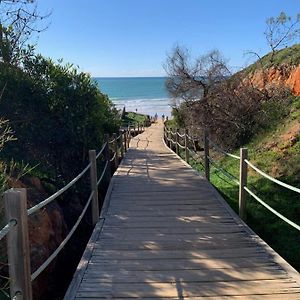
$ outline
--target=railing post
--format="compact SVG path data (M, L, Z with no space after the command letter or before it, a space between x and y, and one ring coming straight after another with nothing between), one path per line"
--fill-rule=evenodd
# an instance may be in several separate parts
M135 136L136 128L136 124L134 122L133 129L133 136Z
M99 204L98 195L97 176L97 170L96 155L96 151L94 150L89 150L89 162L91 163L90 172L90 182L91 190L93 194L91 205L92 213L92 225L94 226L98 223L99 219Z
M110 181L111 175L111 164L110 159L109 142L109 135L107 134L104 135L106 144L104 155L105 157L105 159L107 162L108 163L107 168L107 176L109 179Z
M189 130L185 129L185 159L188 164L189 162L189 158L188 143L188 131Z
M123 138L123 133L121 130L120 137L120 141L121 149L120 147L121 151L120 149L121 153L121 157L122 159L124 155L124 151Z
M126 154L127 150L127 131L125 130L124 134L123 132L124 136L124 151Z
M137 126L137 134L141 133L140 132L140 125L138 121Z
M209 142L208 135L209 137L208 131L206 128L204 131L204 154L205 172L205 176L208 181L210 181L210 170L209 153Z
M16 221L16 225L10 229L7 239L7 246L10 282L10 291L11 299L15 299L32 300L31 272L30 263L30 253L28 231L27 206L27 198L26 189L10 189L4 193L5 207L6 218L7 222Z
M248 153L247 148L241 148L240 151L240 178L239 183L240 181L239 192L239 215L241 219L245 221L246 219L247 212L246 211L246 199L247 195L245 190L244 188L247 184L247 179L248 167L246 162L244 161L248 158Z
M176 145L175 143L176 150L176 154L179 155L179 144L178 146L179 141L179 137L177 133L178 131L177 127L175 130L175 139Z
M118 146L117 135L115 132L113 135L114 142L113 145L114 145L115 159L114 158L115 169L117 169L118 165Z
M131 136L131 129L129 124L127 131L127 149L129 149Z

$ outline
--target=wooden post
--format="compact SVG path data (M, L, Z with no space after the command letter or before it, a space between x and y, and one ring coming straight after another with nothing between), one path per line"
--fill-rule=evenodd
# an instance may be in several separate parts
M206 128L204 131L204 151L205 169L205 176L208 181L210 181L210 170L209 153L209 142L208 135L209 137L208 131Z
M117 169L118 165L118 146L117 135L115 132L113 135L114 142L113 145L114 145L115 159L114 158L115 169Z
M92 225L94 226L98 223L99 217L99 205L98 194L97 175L97 170L96 155L96 151L94 150L89 150L89 162L91 163L90 172L90 181L91 191L93 192L93 196L91 204L92 216Z
M189 162L189 158L188 143L188 131L189 130L185 129L185 159L188 164Z
M134 122L133 129L133 136L135 136L136 128L136 124Z
M138 121L137 126L137 134L141 133L140 132L140 125Z
M120 135L120 139L121 149L120 147L121 151L120 149L121 153L121 157L122 159L124 155L124 151L123 138L123 132L121 132Z
M167 142L168 147L171 149L172 149L172 143L173 142L169 141L172 137L170 132L166 134L168 135L167 136L169 140ZM171 129L172 128L169 128L169 132Z
M178 131L177 127L175 130L176 136L175 134L175 139L176 145L175 143L176 154L179 155L179 144L178 146L179 141L179 137L177 133Z
M124 134L124 151L126 154L127 150L127 131L126 131L122 134Z
M239 215L242 220L246 221L246 199L247 195L245 190L244 187L247 186L247 176L248 170L247 163L244 161L248 158L248 153L247 148L241 148L240 151L240 173L239 200Z
M127 149L129 149L130 142L131 136L131 130L130 126L128 126L127 135Z
M6 219L8 223L15 221L16 225L10 229L7 239L7 246L10 282L10 291L11 299L16 299L31 300L32 298L31 276L30 259L30 253L28 231L27 208L27 198L26 189L10 189L4 193L5 207Z
M107 176L110 181L111 175L111 165L110 158L109 141L109 135L107 134L104 135L106 144L104 155L105 156L105 160L108 162L107 169Z

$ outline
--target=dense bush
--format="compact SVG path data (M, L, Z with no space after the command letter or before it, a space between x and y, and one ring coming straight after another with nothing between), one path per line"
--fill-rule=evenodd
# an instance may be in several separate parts
M205 127L208 129L211 136L215 142L226 148L234 148L246 143L263 128L265 130L272 127L273 125L285 116L288 111L288 105L290 101L290 91L283 87L271 87L267 90L260 90L250 85L243 84L243 80L237 75L220 83L209 91L207 97L196 101L184 102L178 107L173 109L172 113L176 122L178 127L185 127L191 129L195 135L202 135Z
M87 158L88 149L97 149L102 145L104 133L111 133L118 128L117 112L107 97L101 93L88 74L78 72L76 68L69 64L56 63L39 55L27 55L24 60L21 68L1 63L0 68L0 89L3 93L0 105L1 116L9 120L17 141L8 144L2 155L7 160L12 159L28 162L32 165L38 164L39 168L55 178L63 177L67 179L73 176L81 169Z

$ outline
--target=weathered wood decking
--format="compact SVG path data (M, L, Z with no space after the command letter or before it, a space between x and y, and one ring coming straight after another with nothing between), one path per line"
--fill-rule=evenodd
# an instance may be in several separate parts
M152 126L132 141L131 146L112 181L101 216L65 298L79 300L108 298L113 299L164 299L300 299L300 275L249 229L236 215L208 182L200 176L168 149L164 145L162 138L164 129L160 123Z

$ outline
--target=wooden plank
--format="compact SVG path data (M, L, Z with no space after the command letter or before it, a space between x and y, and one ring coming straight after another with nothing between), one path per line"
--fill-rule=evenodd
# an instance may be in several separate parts
M106 261L102 260L97 260L97 257L93 256L86 271L88 273L96 271L101 269L102 272L112 270L142 270L146 271L153 270L167 270L171 271L178 270L184 270L229 269L251 267L267 266L274 265L267 257L263 256L251 257L251 260L240 257L221 259L217 258L211 259L175 259L135 260L136 261L128 260L110 260Z
M104 233L115 234L119 234L121 228L123 233L130 234L166 234L171 235L176 234L183 234L200 233L204 234L211 233L228 233L243 232L243 228L229 224L225 224L222 226L216 226L214 223L209 226L201 226L199 229L199 226L189 227L157 227L155 228L145 225L145 227L130 227L114 226L116 227L106 226L104 231Z
M168 259L185 258L201 259L210 258L220 258L235 257L238 255L244 255L248 257L258 254L262 253L266 253L262 249L258 248L254 244L254 247L224 249L221 251L218 249L195 250L182 251L176 250L161 250L157 251L153 250L140 250L135 251L129 250L125 251L111 250L95 250L93 254L99 258L107 259L124 259L128 260L133 259L153 259L170 258Z
M158 297L187 297L196 296L200 297L205 296L215 296L220 295L224 296L245 295L250 295L252 294L261 295L269 293L282 294L293 292L299 293L300 289L296 284L279 279L268 281L248 281L226 282L221 282L217 285L213 282L202 283L200 284L191 282L187 284L182 283L179 278L175 283L153 283L147 284L131 283L131 285L119 283L114 284L106 283L99 285L92 283L82 283L78 295L80 297L86 295L92 295L103 296L108 295L112 297L132 297L139 298L155 296Z
M288 279L288 275L284 271L268 267L255 267L251 268L241 268L238 270L232 269L219 269L189 270L174 270L171 272L164 270L147 271L143 270L138 271L134 270L122 270L90 273L86 273L83 282L91 283L93 282L101 284L102 283L149 283L153 282L160 283L175 283L177 278L180 278L181 282L200 282L238 281L265 280L284 279Z

